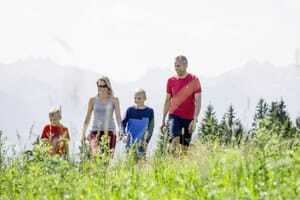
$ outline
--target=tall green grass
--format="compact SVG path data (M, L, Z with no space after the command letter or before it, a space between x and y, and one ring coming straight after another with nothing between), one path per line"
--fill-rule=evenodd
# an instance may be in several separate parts
M179 158L174 158L170 155L154 157L146 162L137 162L130 157L124 161L116 164L108 164L105 159L94 159L77 162L71 160L62 160L56 157L48 157L46 153L38 148L34 151L34 155L29 160L27 156L20 156L14 159L1 163L0 174L0 199L133 199L254 199L300 199L300 159L299 138L285 139L264 129L257 131L254 138L239 147L233 146L223 146L217 141L205 143L198 142L193 145L187 155L183 155Z

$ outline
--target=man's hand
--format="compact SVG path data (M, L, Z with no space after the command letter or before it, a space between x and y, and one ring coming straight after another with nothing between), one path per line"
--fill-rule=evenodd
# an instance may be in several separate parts
M194 131L196 127L196 122L197 124L196 120L192 120L189 126L189 132L191 135Z
M164 119L163 118L162 123L160 127L161 132L163 133L164 131L165 126L166 128L166 123Z

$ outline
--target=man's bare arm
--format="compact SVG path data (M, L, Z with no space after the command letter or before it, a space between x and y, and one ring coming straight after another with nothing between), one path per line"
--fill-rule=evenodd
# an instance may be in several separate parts
M198 121L198 117L200 113L201 109L202 99L201 93L196 93L195 96L195 110L194 119L196 123Z
M196 125L198 121L198 117L200 113L202 100L201 97L201 93L196 93L195 96L195 109L194 118L190 124L189 128L189 132L192 133L193 133L193 132L195 129Z

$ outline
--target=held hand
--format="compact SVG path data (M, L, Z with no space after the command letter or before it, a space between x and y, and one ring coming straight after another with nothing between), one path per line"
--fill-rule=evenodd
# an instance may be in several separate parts
M125 144L127 144L128 140L128 135L126 134L124 134L122 138L122 142Z
M54 139L54 135L51 131L49 134L49 141L52 141L53 137Z
M147 149L148 145L148 144L145 140L143 143L144 148Z
M120 141L121 141L124 135L124 133L122 129L121 129L116 133L118 133L117 136L117 140Z
M80 140L81 144L85 144L86 138L84 134L82 135Z
M85 144L86 140L86 134L85 136L86 130L86 126L84 126L81 133L81 137L80 140L81 144Z

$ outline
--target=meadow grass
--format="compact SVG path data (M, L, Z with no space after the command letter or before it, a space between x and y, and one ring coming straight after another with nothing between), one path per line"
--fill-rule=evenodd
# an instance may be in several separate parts
M217 141L204 143L198 141L192 146L187 154L177 158L170 155L162 156L155 156L147 161L136 163L132 157L115 164L108 164L106 159L93 159L76 162L71 159L63 160L56 157L49 157L39 149L34 151L34 155L29 160L25 155L12 159L8 159L1 163L0 174L0 199L106 199L210 199L300 199L300 159L299 138L284 139L265 130L257 133L256 137L239 147L231 145L220 145Z

